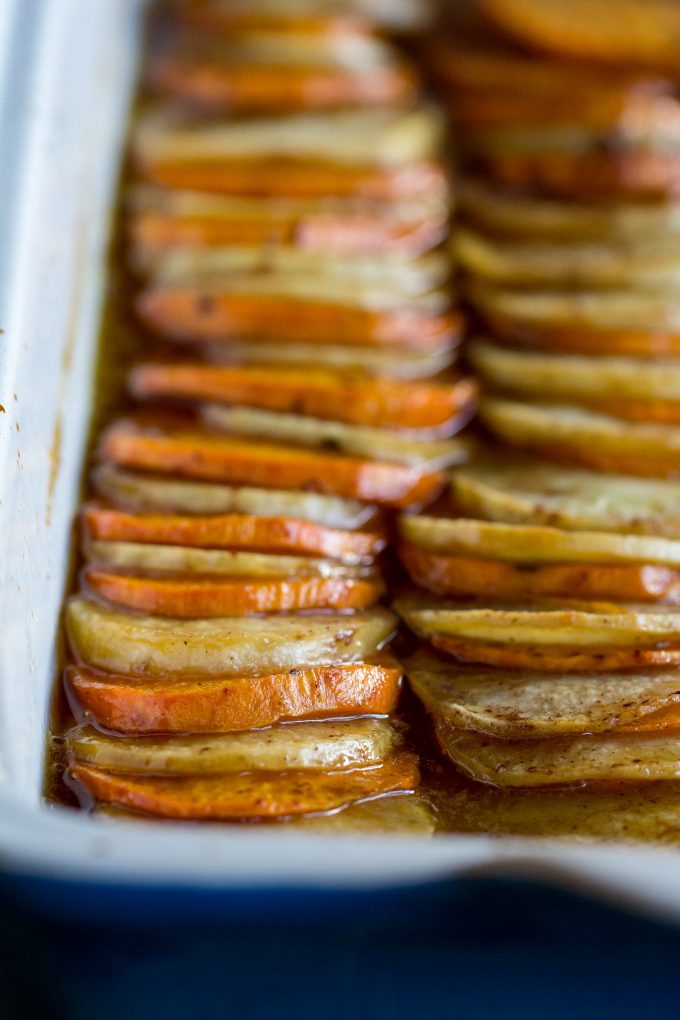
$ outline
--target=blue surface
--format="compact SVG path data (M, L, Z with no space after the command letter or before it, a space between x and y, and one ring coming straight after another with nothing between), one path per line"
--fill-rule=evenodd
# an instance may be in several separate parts
M4 1020L93 1020L201 1020L212 1017L342 1020L438 1016L474 1020L562 1020L675 1018L680 1015L680 931L532 883L495 880L459 881L396 892L316 893L289 891L240 893L92 888L74 883L0 881L0 1017Z

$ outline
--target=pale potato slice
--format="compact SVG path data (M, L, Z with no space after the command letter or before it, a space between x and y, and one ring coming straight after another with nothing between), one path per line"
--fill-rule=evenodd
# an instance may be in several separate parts
M279 278L288 274L295 276L294 284L297 289L300 279L309 284L312 280L317 281L320 295L324 290L326 276L334 293L340 293L345 301L348 286L357 287L357 295L391 295L397 292L405 296L421 298L443 285L452 271L452 263L447 253L441 251L410 259L356 255L340 256L279 245L265 244L259 246L178 246L155 253L136 245L133 261L136 268L158 284L179 284L219 289L233 275L254 273L261 274L272 281L272 286L279 286ZM250 277L246 276L243 284L250 289Z
M186 3L183 13L200 19L208 15L206 7L212 12L213 18L208 20L211 25L227 26L249 24L252 18L258 26L267 23L267 18L271 17L280 33L282 21L311 18L359 17L378 27L394 30L421 28L429 21L431 14L429 5L419 0L284 0L226 0L213 0L208 4L196 5L190 0Z
M572 291L562 290L521 291L485 284L468 287L468 297L482 314L491 318L496 317L528 328L535 327L563 326L575 330L579 328L607 330L635 330L655 332L680 330L680 292L669 289L659 294L632 290L595 291L591 290Z
M606 781L619 782L639 782L677 779L680 774L680 744L675 733L664 735L641 733L609 733L536 740L505 741L455 728L445 721L437 720L436 725L437 737L442 748L454 764L476 780L498 786L519 787Z
M680 139L680 109L673 99L666 104L666 117L651 120L643 117L622 118L608 131L596 126L592 127L575 122L571 124L538 124L524 125L516 124L476 129L470 139L476 152L492 157L517 154L523 156L564 155L578 158L591 152L600 153L604 136L627 152L675 157L679 153Z
M423 516L402 515L399 520L399 532L406 541L420 547L440 554L473 556L480 559L505 561L529 565L543 563L651 563L665 565L680 565L680 541L635 535L620 535L603 532L571 531L539 525L509 524L464 518L446 518Z
M432 106L423 105L405 110L371 109L230 121L192 122L177 107L167 104L151 108L138 117L133 135L134 152L141 162L164 160L229 160L258 157L278 157L328 161L340 164L400 166L416 161L430 159L438 153L442 141L444 124L441 114Z
M71 758L106 770L136 774L175 775L208 774L238 771L281 771L291 769L333 770L368 767L378 764L394 750L399 742L398 733L387 720L370 718L345 721L293 723L228 734L162 737L114 736L104 734L91 727L79 727L66 734L66 749Z
M680 703L680 671L670 670L619 673L567 674L499 670L483 666L463 666L420 651L406 663L407 676L411 686L428 711L458 728L472 730L509 740L525 738L601 732L641 720L667 706Z
M317 816L308 816L293 820L286 827L285 831L297 832L301 830L322 835L431 837L435 828L435 817L432 809L424 798L412 794L386 796L351 806L339 812Z
M508 192L476 179L469 178L462 183L457 196L459 208L466 217L483 228L500 235L516 235L523 238L555 239L564 241L593 240L622 241L670 237L680 235L680 202L673 201L649 203L617 202L613 204L566 202Z
M116 506L134 511L153 511L205 515L239 513L257 516L279 516L312 521L329 527L355 529L367 523L375 514L372 509L354 500L308 492L297 492L282 490L267 490L179 480L129 472L110 464L103 464L93 471L93 481L98 492Z
M650 473L656 470L666 473L680 465L680 426L626 422L607 415L566 405L550 404L531 404L491 397L481 399L479 410L480 419L498 436L509 443L534 448L546 446L571 452L638 459L650 467Z
M267 554L180 546L126 542L89 540L86 545L85 552L89 563L124 571L183 574L218 575L233 577L346 577L350 578L375 576L374 568L341 563L336 561L310 556L271 555Z
M452 239L452 251L461 268L483 281L512 286L610 288L629 286L644 290L677 286L680 281L680 239L675 238L629 241L625 244L594 242L563 244L554 242L493 240L476 231L461 226Z
M680 359L665 358L653 360L619 356L554 355L549 353L513 350L486 340L476 339L467 347L467 354L474 368L486 383L502 390L545 400L565 398L579 403L591 400L623 400L630 399L680 401Z
M680 840L680 783L676 781L633 784L609 784L598 787L531 789L514 788L502 789L466 781L461 778L460 785L449 797L446 806L450 824L457 832L524 835L566 839L578 842L610 841L635 843L648 842L676 847Z
M396 199L387 203L358 198L316 197L282 197L224 195L186 189L172 189L146 183L135 183L126 193L126 205L132 213L156 212L175 217L196 217L220 220L250 220L267 223L307 216L323 216L341 218L356 216L394 223L406 224L430 220L446 225L450 211L450 204L439 195L421 197L417 199Z
M422 352L397 352L387 349L333 345L317 345L273 342L225 343L212 343L204 353L205 358L216 363L323 367L344 370L361 370L371 375L406 380L422 379L438 374L454 363L459 340L447 337L435 349Z
M455 470L452 480L452 493L455 506L466 514L505 522L549 525L571 530L599 530L615 533L631 533L680 538L680 483L609 474L605 476L592 472L572 469L529 458L505 456L478 461Z
M317 446L336 449L347 454L420 468L424 471L435 471L463 461L467 458L467 447L462 440L420 440L410 439L388 430L329 421L298 415L241 407L227 407L219 405L205 405L202 416L207 425L232 433L308 446Z
M207 619L189 621L138 615L109 609L81 597L74 597L67 606L67 626L71 645L80 660L91 666L118 673L147 676L165 676L256 675L297 668L302 665L343 663L370 658L388 641L394 631L395 619L391 613L380 609L352 614L309 614Z
M465 605L415 598L401 598L395 604L395 609L412 629L425 638L435 634L456 636L476 641L510 645L566 646L584 648L647 647L680 638L680 609L661 605L646 606L633 603L581 602L577 600L546 600L521 604L498 603L486 606L473 603Z
M335 304L352 308L357 307L379 311L406 308L413 311L420 311L435 315L450 309L451 297L447 290L437 289L418 295L407 296L402 291L398 281L390 280L376 282L368 278L336 276L310 271L306 273L291 273L274 270L264 272L236 270L196 284L195 289L207 295L232 295L265 298L273 298ZM164 289L172 291L181 286L163 283L152 289L161 296Z

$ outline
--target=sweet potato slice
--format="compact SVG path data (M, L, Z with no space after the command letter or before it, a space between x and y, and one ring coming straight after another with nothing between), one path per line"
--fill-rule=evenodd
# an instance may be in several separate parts
M445 477L441 470L425 473L415 468L296 448L290 448L197 431L161 431L122 421L113 425L105 432L100 445L100 458L128 467L175 473L184 477L266 487L278 487L285 483L292 489L304 489L360 499L386 506L403 507L423 504L436 497L443 487Z
M404 543L400 549L400 557L413 581L432 592L442 595L476 595L506 599L564 595L569 598L621 599L680 603L680 572L663 566L645 565L558 564L526 566L502 561L432 553Z
M461 320L456 313L434 313L409 307L374 309L312 299L231 293L225 294L190 288L164 286L148 288L139 295L136 305L139 317L148 328L167 339L192 343L211 343L234 339L274 337L282 341L340 344L359 346L395 347L408 350L437 349L456 341L461 329Z
M411 71L402 63L358 72L337 66L299 67L279 67L260 65L225 66L207 61L196 62L182 56L169 56L156 62L152 77L153 88L160 94L183 101L194 102L210 109L240 113L332 109L347 106L368 106L406 102L415 95L415 80Z
M474 380L459 378L446 383L434 382L401 382L396 380L372 379L358 373L350 374L321 369L300 370L262 367L153 363L136 366L131 376L130 387L135 396L143 398L176 398L234 404L382 428L452 430L471 413L476 391Z
M381 609L351 614L333 613L252 617L230 617L196 620L175 620L162 617L134 615L99 605L78 596L70 600L67 609L67 628L71 646L79 662L112 672L155 677L202 677L223 674L234 676L263 674L296 669L302 664L323 666L362 660L376 655L393 633L395 620L391 613Z
M680 716L680 673L676 670L570 674L534 671L509 671L480 666L463 666L421 650L405 664L410 685L430 713L454 726L508 740L535 737L548 737L629 729L652 731L676 726Z
M103 734L92 727L79 727L69 731L66 737L67 753L72 761L116 772L164 776L181 775L206 775L245 771L326 770L362 768L378 764L396 749L399 739L397 732L387 720L358 719L342 721L295 723L229 734L162 737L122 737Z
M362 609L374 604L383 592L380 581L343 578L194 579L186 576L174 578L146 577L90 568L84 572L84 584L91 593L116 605L156 615L192 619L243 615L267 612L289 612L313 609Z
M180 819L246 820L296 816L335 810L349 804L387 794L414 790L418 782L417 760L414 755L402 753L393 756L379 766L346 772L319 772L313 775L301 772L227 774L216 778L140 778L112 773L82 765L72 766L71 773L97 800L149 814Z
M499 786L523 787L586 782L641 782L676 779L680 768L677 734L599 733L579 736L507 741L454 728L447 722L439 720L436 724L437 736L442 749L455 765L477 780Z
M655 648L624 648L598 647L584 650L570 645L561 644L538 646L477 641L445 634L433 634L430 638L433 647L464 662L485 664L512 670L519 669L562 672L614 671L676 666L680 665L680 645L673 644Z
M428 198L446 195L448 184L443 165L433 161L415 162L409 165L394 167L367 164L354 166L320 160L303 160L282 157L265 159L249 158L223 160L215 159L152 157L147 156L137 165L141 173L148 181L167 188L193 190L219 194L265 197L313 198L318 197L358 198L387 203L398 200Z
M111 464L102 464L93 471L92 480L98 492L116 507L137 512L154 511L167 514L206 515L221 515L228 514L291 518L312 522L333 529L354 529L362 526L375 517L374 510L359 502L313 493L219 485L124 471Z
M356 662L294 668L289 671L256 676L221 676L169 679L137 679L127 676L99 673L80 666L68 667L65 681L86 717L109 729L125 733L222 733L262 727L293 720L390 713L396 708L402 671L396 661L386 658L375 662Z
M286 518L230 514L205 517L157 514L131 514L94 505L86 505L81 514L86 535L95 540L161 544L212 549L241 549L274 553L289 553L319 555L349 563L368 562L385 548L386 540L381 531L350 531L324 527L313 522Z

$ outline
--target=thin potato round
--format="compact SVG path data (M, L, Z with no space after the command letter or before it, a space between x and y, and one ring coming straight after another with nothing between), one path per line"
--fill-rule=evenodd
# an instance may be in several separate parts
M82 512L83 525L88 540L213 549L227 549L281 553L316 554L350 564L367 563L385 548L386 538L382 531L346 531L292 518L261 517L253 515L230 514L209 516L159 514L134 514L86 504Z
M310 556L290 556L212 549L203 549L189 546L93 540L86 543L85 554L90 565L123 571L159 574L211 575L235 577L303 577L307 576L356 578L373 576L374 569Z
M549 243L534 239L530 241L498 241L465 227L458 229L453 238L453 252L460 266L475 277L498 285L544 287L621 288L629 286L642 291L676 287L680 281L680 242L676 239L657 238L622 244L595 242L560 244L555 242Z
M304 520L337 529L354 529L362 526L373 517L372 510L359 502L315 493L241 487L237 488L223 485L195 482L124 471L111 464L102 464L93 471L92 480L98 492L115 506L131 511L154 511L168 514L268 516Z
M194 777L144 778L112 773L84 765L74 765L70 774L86 788L96 800L153 815L179 819L248 820L295 816L335 810L346 805L390 793L413 791L419 782L416 756L403 753L392 756L381 765L352 771L321 772L311 775L302 771L263 773L226 774L219 777L198 778Z
M357 662L294 668L289 671L256 676L166 677L143 679L94 671L80 666L70 666L66 672L66 685L76 701L77 712L109 729L124 733L150 734L187 733L221 733L246 730L294 720L391 713L396 708L402 671L394 660L382 658L375 662Z
M539 646L571 645L575 648L602 648L653 647L658 644L680 640L680 611L674 607L570 600L559 601L553 600L523 604L468 605L460 607L454 603L439 604L433 609L422 599L398 599L395 605L396 610L420 636L442 635L477 641L512 645Z
M562 202L532 195L512 194L480 180L469 178L461 184L458 195L458 203L464 215L481 228L494 234L566 241L580 241L597 240L618 242L637 241L644 239L675 237L680 233L680 203L673 201L652 204L627 202L597 203Z
M680 768L677 735L617 733L541 739L506 741L453 728L449 723L439 720L436 725L437 736L442 749L455 765L476 780L503 787L519 787L588 782L642 782L677 779Z
M276 440L306 446L336 449L344 453L431 471L440 470L467 459L467 447L458 440L413 439L393 431L308 417L301 415L249 408L208 405L203 409L203 419L208 426L233 434L249 436L257 439Z
M76 597L67 604L67 625L71 646L80 661L88 665L113 672L152 677L173 676L255 675L297 668L303 664L324 665L356 661L375 655L390 637L394 628L394 618L391 613L378 609L351 615L334 614L294 616L244 617L178 621L159 617L134 615L100 606L81 597Z
M583 355L554 354L510 349L485 340L475 340L469 346L467 352L473 366L487 384L505 391L544 400L572 400L580 404L592 401L613 401L640 400L654 402L672 401L680 403L680 359L658 359L653 361L628 357L601 356L596 359Z
M135 396L145 398L205 400L227 405L231 404L333 420L355 425L403 429L453 430L464 416L471 412L476 390L472 379L456 378L449 382L407 383L392 380L372 379L362 374L342 373L321 369L303 371L242 366L224 367L201 364L180 364L152 363L137 366L130 377L130 388Z
M627 422L597 412L566 405L546 404L526 404L504 399L487 397L481 401L480 418L498 437L511 444L552 454L556 453L597 470L619 470L626 473L653 476L674 475L680 468L680 426Z
M229 436L220 436L207 431L165 431L131 422L119 421L108 428L100 441L100 458L128 468L165 472L196 480L218 481L230 484L276 488L285 483L292 489L317 491L385 506L402 507L424 504L437 496L444 485L445 477L442 471L424 472L421 468L344 456L327 451L288 447Z
M621 728L656 727L656 717L665 715L661 710L669 709L676 719L680 718L680 673L676 670L623 673L557 674L549 672L507 672L480 666L463 667L421 652L406 664L409 683L430 713L461 729L475 731L508 740L525 738L601 732Z
M434 832L436 820L432 809L426 800L415 794L386 796L351 806L335 814L301 818L290 823L289 829L294 833L300 831L325 835L430 837Z
M539 565L519 563L457 555L442 555L405 544L399 550L401 559L411 578L418 585L437 594L457 597L470 596L505 600L563 596L580 599L621 599L630 601L680 603L680 571L661 566L633 564L550 563Z
M636 479L620 475L603 475L550 464L549 462L527 458L502 456L477 462L455 470L452 480L452 497L457 509L471 516L512 523L552 526L569 530L600 531L658 536L674 539L680 537L680 482Z
M95 596L114 605L150 614L181 619L200 619L231 616L238 617L253 613L290 612L331 609L336 610L363 609L374 604L383 592L381 581L335 577L279 578L223 578L159 577L140 576L87 567L82 578L84 587Z
M423 549L444 554L477 556L482 559L509 561L528 565L571 562L582 564L634 563L641 564L680 565L680 541L634 535L622 535L584 531L568 531L553 527L525 524L503 523L473 519L402 515L399 520L399 532L405 540Z
M66 748L71 760L111 771L165 776L178 775L205 775L244 771L283 771L289 769L327 770L360 768L377 764L393 752L398 742L398 735L387 720L359 719L348 721L291 723L268 728L214 736L194 735L164 738L150 737L115 737L103 734L91 727L82 727L69 731L66 737Z

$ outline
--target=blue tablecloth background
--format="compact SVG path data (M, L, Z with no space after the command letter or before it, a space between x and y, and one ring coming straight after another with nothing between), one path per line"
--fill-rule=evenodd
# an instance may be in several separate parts
M0 1017L4 1020L211 1020L215 1017L340 1020L449 1017L459 1020L591 1020L642 1020L680 1017L680 929L648 920L550 888L509 880L464 880L388 893L214 892L90 888L82 885L0 879Z

